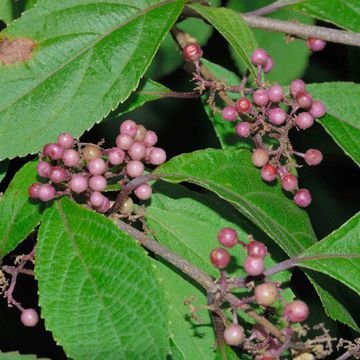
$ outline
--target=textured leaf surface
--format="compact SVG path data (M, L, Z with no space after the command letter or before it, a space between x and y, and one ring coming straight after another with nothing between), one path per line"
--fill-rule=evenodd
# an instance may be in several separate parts
M40 228L36 254L37 261L35 270L39 288L39 301L47 329L51 330L56 341L62 345L68 356L77 359L164 359L168 349L166 315L163 294L155 278L149 259L132 238L122 232L108 219L92 211L87 210L65 198L58 202L44 215L44 219Z
M101 119L128 97L137 86L163 38L178 16L184 5L184 0L136 0L129 2L125 0L91 0L59 0L55 2L51 0L42 0L8 28L2 32L2 36L31 38L37 42L32 59L24 63L17 62L13 65L0 65L0 132L5 140L0 143L0 159L17 155L22 155L39 150L43 143L54 141L58 133L63 130L70 131L77 137Z
M234 49L236 53L250 70L251 70L254 75L256 71L250 60L251 54L257 47L257 42L253 33L237 12L230 9L222 8L215 8L207 7L197 4L195 4L190 6L200 14L216 28L225 38Z
M229 202L278 243L289 255L294 256L313 244L315 237L308 217L305 211L300 209L284 196L279 186L270 186L261 181L259 170L252 165L250 159L250 152L245 150L235 150L237 151L208 149L178 156L158 168L156 172L160 174L165 174L164 179L168 181L188 181L202 186L212 191Z
M0 360L47 360L44 358L38 358L37 356L33 355L27 355L21 354L17 352L0 352Z
M2 181L6 174L8 168L9 162L8 160L5 160L0 162L0 182Z
M360 85L350 82L329 82L331 83L311 84L307 87L315 98L320 99L325 103L328 114L318 121L334 139L343 150L360 166L360 112L358 104L360 96Z
M316 18L322 20L332 23L346 29L356 32L360 32L360 4L358 0L304 0L290 7L296 10L300 11Z
M28 188L32 183L37 181L36 174L36 162L29 162L18 171L6 191L0 202L0 247L0 257L4 256L15 248L20 242L26 238L39 222L41 217L41 206L37 203L29 199Z

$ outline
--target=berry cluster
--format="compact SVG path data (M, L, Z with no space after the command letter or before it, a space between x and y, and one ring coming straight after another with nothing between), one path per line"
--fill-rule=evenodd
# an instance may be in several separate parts
M109 198L104 195L110 179L117 179L122 188L132 179L142 176L145 170L144 162L151 165L159 165L166 161L166 153L162 148L154 147L158 139L156 133L141 125L137 125L133 120L125 120L120 127L120 132L116 139L116 147L104 149L94 144L83 144L76 141L70 133L63 133L58 136L57 143L46 144L43 148L37 168L37 173L40 178L49 179L49 183L34 183L29 188L29 194L31 198L46 202L63 195L68 195L91 208L101 213L105 213L110 209L111 203ZM149 184L145 183L135 188L134 193L139 200L148 200L152 194L152 189ZM120 213L130 215L133 210L133 200L129 197L123 202Z

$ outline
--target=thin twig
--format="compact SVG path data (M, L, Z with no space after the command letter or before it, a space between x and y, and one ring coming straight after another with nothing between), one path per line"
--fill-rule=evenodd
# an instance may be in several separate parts
M268 5L253 11L245 13L247 14L245 15L251 15L262 16L273 12L282 8L283 7L293 4L295 4L302 1L303 0L279 0Z

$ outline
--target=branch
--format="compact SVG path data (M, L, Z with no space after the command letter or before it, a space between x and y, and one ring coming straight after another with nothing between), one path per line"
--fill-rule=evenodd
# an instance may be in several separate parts
M250 12L247 12L246 15L250 15L263 16L263 15L271 13L283 7L303 1L301 0L279 0L266 6Z

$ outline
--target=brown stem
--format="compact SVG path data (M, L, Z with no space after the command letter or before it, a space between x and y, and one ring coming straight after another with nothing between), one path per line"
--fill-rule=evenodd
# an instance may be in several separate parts
M273 12L280 9L280 8L293 4L294 4L299 2L303 0L277 0L279 1L275 1L275 2L263 7L250 12L247 12L246 15L251 15L262 16Z

